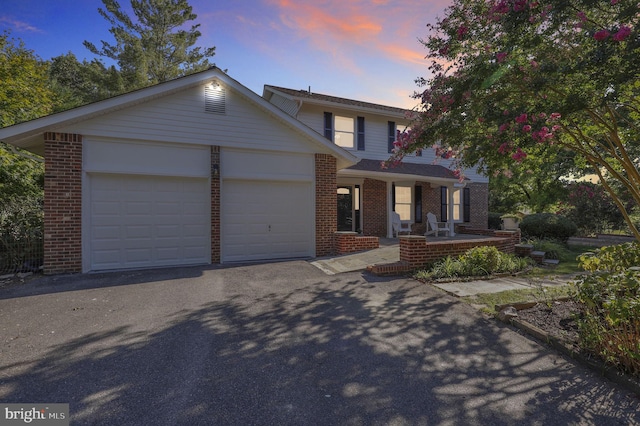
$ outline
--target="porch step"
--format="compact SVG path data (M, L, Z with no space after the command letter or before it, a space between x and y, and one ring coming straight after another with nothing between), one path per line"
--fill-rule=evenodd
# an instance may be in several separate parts
M543 251L532 251L530 255L530 256L536 263L541 264L544 262L545 254L547 254Z

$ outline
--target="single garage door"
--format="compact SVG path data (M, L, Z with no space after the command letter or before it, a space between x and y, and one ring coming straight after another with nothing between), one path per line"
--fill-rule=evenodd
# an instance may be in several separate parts
M211 256L210 243L210 190L208 178L167 177L108 174L92 174L89 179L90 195L89 236L90 270L99 270L152 267L210 263Z
M313 256L314 217L312 199L312 186L310 182L289 182L224 180L221 190L221 256L223 262L308 257Z

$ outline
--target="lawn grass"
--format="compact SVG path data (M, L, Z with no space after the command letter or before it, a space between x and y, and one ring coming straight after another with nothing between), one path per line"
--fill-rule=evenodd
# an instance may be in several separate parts
M502 292L490 294L483 294L465 297L461 299L468 303L476 305L482 305L482 310L489 314L495 314L495 306L500 305L524 302L531 302L548 303L555 299L569 296L571 288L569 284L550 287L535 286L536 279L553 279L554 276L578 274L585 271L579 265L577 257L587 252L594 251L597 247L578 245L564 246L560 254L561 260L557 266L536 266L529 271L520 275L521 278L530 279L534 285L532 288L520 290L509 290Z
M579 265L577 257L583 254L597 249L597 247L586 246L582 245L570 245L565 247L561 254L560 264L554 266L534 267L533 269L521 276L531 278L542 278L551 275L565 275L585 272Z
M570 284L550 287L536 287L528 289L516 290L509 290L497 293L481 294L461 298L464 302L475 305L482 305L481 311L492 315L496 313L495 306L509 304L527 302L549 303L553 300L560 298L569 296L571 287Z

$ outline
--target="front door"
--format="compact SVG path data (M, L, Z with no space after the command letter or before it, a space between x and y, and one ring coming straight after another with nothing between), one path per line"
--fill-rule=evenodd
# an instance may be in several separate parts
M353 187L349 186L339 186L337 189L337 211L338 215L337 222L337 231L353 231Z

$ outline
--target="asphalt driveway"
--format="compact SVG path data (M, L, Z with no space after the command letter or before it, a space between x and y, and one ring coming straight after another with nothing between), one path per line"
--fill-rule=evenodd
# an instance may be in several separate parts
M638 397L508 327L488 319L444 292L411 280L379 278L357 272L328 276L304 261L222 268L202 267L77 276L45 277L16 288L0 290L0 402L69 403L72 424L129 425L569 425L574 424L619 425L640 424L640 402Z

